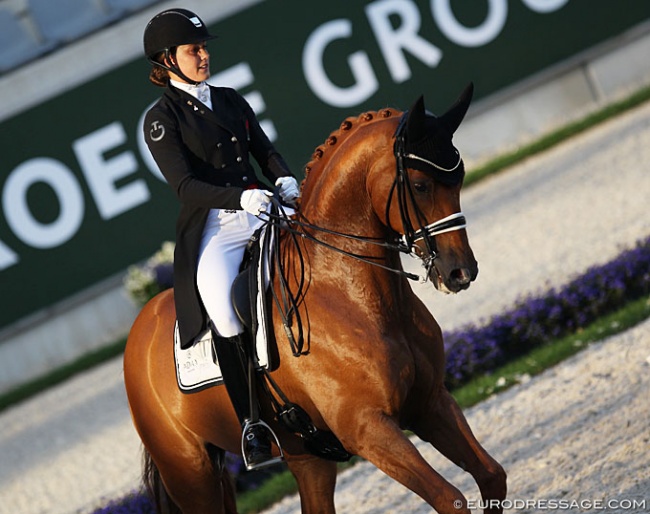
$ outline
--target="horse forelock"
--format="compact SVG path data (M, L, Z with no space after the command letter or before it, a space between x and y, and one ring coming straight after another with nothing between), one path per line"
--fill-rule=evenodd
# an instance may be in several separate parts
M301 185L301 193L308 184L317 179L330 161L337 153L341 147L342 143L358 132L360 128L391 118L398 118L402 113L396 109L388 108L377 111L371 111L365 112L355 117L349 117L344 120L339 127L330 134L323 144L319 145L314 151L309 162L304 166L304 173L305 177Z

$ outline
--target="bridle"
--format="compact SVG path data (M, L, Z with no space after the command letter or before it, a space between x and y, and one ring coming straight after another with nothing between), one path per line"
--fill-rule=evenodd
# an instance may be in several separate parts
M301 215L298 220L287 216L278 198L277 190L273 200L273 209L264 215L268 216L267 226L273 231L288 233L296 250L298 265L303 271L293 275L298 277L297 290L291 290L288 279L289 274L282 263L279 234L266 240L274 240L273 257L279 283L279 292L272 288L272 295L295 357L310 352L304 349L305 340L298 305L305 292L304 260L299 239L306 239L349 257L403 276L412 280L420 280L419 276L399 268L394 268L376 261L376 257L362 255L344 250L317 237L312 233L322 233L381 247L416 257L421 260L426 271L424 282L428 279L437 257L436 236L448 232L466 228L466 220L462 212L455 213L442 219L429 223L416 202L415 195L407 170L405 159L422 160L442 173L451 173L456 171L463 165L459 154L457 163L451 168L447 169L412 153L406 153L405 129L406 111L402 116L395 134L394 152L396 163L396 175L390 191L386 207L386 218L389 230L397 236L380 240L373 238L344 233L313 225ZM394 194L397 196L401 220L405 232L401 235L390 226L390 210ZM416 217L416 224L411 221L408 211L409 202L413 207ZM294 336L292 326L298 326L298 338ZM417 244L424 240L425 252Z
M399 251L420 258L426 271L425 280L429 277L430 272L434 266L434 262L438 255L434 236L449 232L466 228L466 218L462 212L455 213L432 223L427 223L426 218L418 206L405 163L405 159L409 159L423 162L442 173L452 173L458 170L463 162L460 154L456 151L458 159L455 165L450 168L446 168L415 154L406 152L406 126L407 112L403 113L395 133L394 153L396 162L396 176L390 191L385 213L388 226L391 231L396 232L390 225L389 211L392 204L393 195L397 195L401 221L405 233L399 239ZM417 227L416 229L408 212L409 202L415 212ZM424 241L426 252L423 252L417 242Z
M334 246L314 236L311 232L318 232L385 248L421 259L426 272L423 282L427 280L438 254L435 239L437 235L466 228L466 219L462 211L428 224L426 218L417 204L404 159L411 159L425 162L440 172L447 173L456 172L462 165L462 159L457 151L458 159L454 167L446 168L413 153L406 153L405 131L408 112L404 112L395 133L394 154L396 162L396 175L390 191L386 206L386 222L389 229L396 236L383 240L335 231L309 223L303 216L299 219L291 219L286 216L276 194L274 200L274 209L269 213L265 213L271 225L280 225L282 231L290 233L294 239L299 236L347 256L400 275L412 280L420 280L420 276L403 270L390 267L375 261L373 257L353 253ZM395 193L398 199L401 222L404 229L403 235L391 227L389 213ZM408 210L409 201L414 208L416 216L416 226L412 223ZM418 243L423 240L427 252L422 251Z

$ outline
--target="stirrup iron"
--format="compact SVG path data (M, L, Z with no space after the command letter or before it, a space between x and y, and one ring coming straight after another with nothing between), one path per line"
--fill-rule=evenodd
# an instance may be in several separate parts
M284 454L278 437L268 424L262 420L253 421L249 419L246 419L242 430L241 445L241 451L245 467L247 471L257 470L265 467L280 463L284 460ZM249 464L245 445L247 432L256 426L261 426L270 433L279 451L279 456L278 456L257 464Z

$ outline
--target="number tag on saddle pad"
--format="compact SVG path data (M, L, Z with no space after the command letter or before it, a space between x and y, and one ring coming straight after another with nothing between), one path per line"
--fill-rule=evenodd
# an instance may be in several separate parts
M186 349L181 349L178 325L176 322L174 334L174 352L176 367L176 373L178 385L182 392L187 393L197 392L212 386L223 383L221 371L212 347L212 340L211 331L208 330L195 340L194 344ZM258 336L256 347L258 358L258 367L263 368L268 368L269 362L267 341Z

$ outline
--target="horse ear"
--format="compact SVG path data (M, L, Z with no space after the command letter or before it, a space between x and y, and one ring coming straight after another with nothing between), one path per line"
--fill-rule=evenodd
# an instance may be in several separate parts
M445 114L441 116L441 119L445 121L451 133L455 133L463 119L470 105L473 94L474 87L472 82L470 82L463 91L455 103Z
M422 94L414 103L411 107L408 112L406 123L406 132L410 141L417 141L425 136L425 123L426 115L424 105L424 98Z

